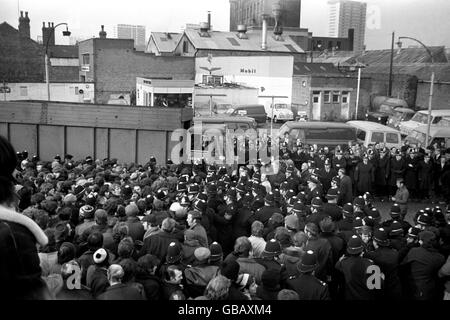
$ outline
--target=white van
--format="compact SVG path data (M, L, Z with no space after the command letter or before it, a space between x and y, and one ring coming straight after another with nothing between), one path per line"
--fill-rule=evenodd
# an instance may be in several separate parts
M428 124L428 109L419 111L408 121L400 123L399 130L400 128L401 133L405 135L409 135L413 130L421 125ZM450 117L450 109L444 109L440 110L431 110L431 124L433 125L437 124L445 117Z
M266 110L267 115L268 119L272 119L272 113L273 115L273 122L282 121L289 121L294 120L294 116L292 111L290 105L289 105L285 103L276 103L275 102L274 107L272 111L272 105L269 106L268 110Z
M399 148L401 147L401 135L399 131L387 126L377 123L369 121L349 121L346 123L356 129L357 142L362 143L365 147L379 143L384 145L385 147L390 148L394 147Z
M413 130L410 135L405 138L409 145L416 147L420 146L425 148L426 147L434 145L436 143L446 148L450 148L450 129L449 127L433 125L434 126L430 126L429 138L428 143L425 143L427 131L427 125L421 125Z

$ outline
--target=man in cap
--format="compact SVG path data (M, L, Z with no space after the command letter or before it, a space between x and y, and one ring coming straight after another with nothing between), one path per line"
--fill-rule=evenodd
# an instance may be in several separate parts
M317 197L322 198L323 194L323 191L317 176L311 175L310 176L307 182L308 184L307 201L309 205L313 199Z
M336 264L335 268L342 273L344 282L340 285L344 290L344 294L345 300L374 300L376 296L376 288L369 288L368 283L368 278L374 272L370 272L370 267L374 265L372 261L366 258L362 257L363 251L363 243L360 237L354 234L349 240L347 244L347 255L340 258L340 259ZM381 279L379 279L379 280L381 284Z
M339 183L340 199L339 198L338 201L338 205L340 200L341 203L348 203L353 201L352 181L351 181L350 177L346 175L346 171L343 167L338 170Z
M397 150L395 153L394 157L391 159L390 164L390 169L388 185L389 185L390 193L389 191L390 196L394 195L396 191L397 178L398 179L403 178L405 173L406 168L406 164L405 161L402 156L401 152Z
M363 257L370 259L378 266L385 277L381 295L381 300L400 300L402 295L402 290L400 280L398 273L399 257L398 251L390 247L388 230L381 227L374 230L372 242L375 249L374 251L366 252Z
M409 294L407 298L417 300L441 300L440 296L442 293L437 290L438 286L438 272L439 270L445 262L445 257L434 248L436 241L436 236L433 232L427 231L423 231L419 233L419 241L420 247L412 248L407 255L401 264L402 270L408 274Z
M265 226L273 214L274 213L278 213L282 214L280 208L276 207L275 202L275 198L274 194L271 192L266 195L264 203L264 207L261 208L257 210L255 214L254 219L252 222L256 220L262 222Z
M376 195L382 198L382 200L387 200L388 192L388 180L390 169L390 158L389 153L387 147L380 149L380 153L375 163L375 181Z
M401 178L397 180L397 190L394 197L392 197L392 201L400 206L401 213L402 217L405 217L407 213L407 205L409 198L409 192L402 178Z
M417 199L418 197L417 191L418 183L418 177L419 161L417 157L417 150L414 148L409 148L409 153L405 160L406 167L405 168L405 173L404 180L406 186L410 192L413 199Z
M132 237L134 241L142 241L145 233L145 230L140 220L137 216L139 212L139 210L136 204L135 203L131 203L125 207L125 211L127 218L126 224L127 224L129 230L128 235Z
M153 234L145 239L143 242L143 246L139 252L139 257L143 256L146 254L150 254L154 255L164 263L166 259L167 253L168 248L171 242L179 243L179 240L176 234L173 233L174 228L176 223L174 219L170 218L165 218L162 223L160 232Z
M320 169L319 173L320 181L323 186L324 191L327 192L331 187L331 182L333 178L337 175L337 171L333 168L332 169L331 160L329 159L325 159L324 166L324 167Z
M319 232L320 230L317 224L311 223L307 223L305 227L304 231L308 238L305 250L311 250L315 252L317 256L318 261L318 265L315 274L317 278L323 281L328 281L330 280L333 267L332 262L332 251L331 244L325 239L319 237Z
M291 289L297 292L299 296L300 300L330 300L330 297L327 284L315 277L315 271L318 266L318 262L316 253L312 250L307 250L303 256L301 261L297 265L298 275L292 276L288 279L286 284L287 288Z
M332 218L333 221L338 221L342 219L342 208L337 205L338 199L340 195L339 189L337 188L330 188L326 196L327 201L328 202L323 205L323 212Z
M208 284L211 279L217 274L219 267L217 266L210 265L209 260L211 252L208 248L200 247L194 250L194 256L196 261L193 266L184 270L184 272L186 283L186 291L187 295L193 298L202 295Z

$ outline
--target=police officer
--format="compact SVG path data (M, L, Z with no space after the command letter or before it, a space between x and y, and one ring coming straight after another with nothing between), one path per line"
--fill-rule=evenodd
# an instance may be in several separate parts
M289 277L286 284L287 287L297 292L300 300L330 300L328 285L324 282L316 278L314 274L318 266L318 262L316 253L311 250L307 250L301 260L297 265L298 274L293 276Z

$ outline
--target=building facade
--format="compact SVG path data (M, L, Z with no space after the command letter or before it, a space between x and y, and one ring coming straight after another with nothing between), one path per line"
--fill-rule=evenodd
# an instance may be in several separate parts
M94 38L83 41L79 43L79 73L80 81L85 82L91 82L95 83L95 96L94 101L97 103L106 103L115 96L120 95L125 95L135 96L136 84L136 78L139 77L156 79L179 80L194 80L194 59L191 57L172 57L158 56L143 52L138 52L134 50L134 41L130 39L118 39L106 38L105 34L103 38ZM136 104L135 99L131 98L131 105Z
M134 39L134 48L138 51L144 51L146 46L146 33L145 26L140 25L136 25L118 24L115 29L116 37L119 39Z
M364 51L366 20L367 3L365 3L354 1L334 1L329 3L328 11L329 19L329 37L347 37L348 35L349 29L354 29L354 52L360 53Z
M281 7L281 23L283 27L293 27L298 28L300 27L301 13L301 0L230 0L230 31L236 31L238 25L257 26L261 26L262 22L262 14L270 15L268 23L269 26L274 26L275 22L272 12L272 6L278 3Z

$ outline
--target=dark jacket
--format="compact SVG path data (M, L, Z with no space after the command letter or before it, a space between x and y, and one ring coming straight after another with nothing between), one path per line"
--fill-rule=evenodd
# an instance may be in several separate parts
M398 300L402 299L402 290L400 280L398 273L399 257L398 251L389 247L380 246L379 248L374 251L368 252L363 256L373 261L376 265L380 267L381 272L385 275L384 286L382 289L382 294L381 296L382 300Z
M438 290L438 271L445 262L445 257L432 248L417 247L410 250L402 263L402 267L408 274L410 288L411 298L417 300L437 300L442 292Z
M370 290L367 285L367 282L369 275L367 272L369 266L373 265L372 261L368 259L357 256L347 256L340 260L336 264L336 269L342 273L344 277L344 282L342 285L343 289L344 287L345 297L346 300L374 300L376 296L375 290Z
M127 224L128 228L129 229L128 234L134 241L138 240L142 241L145 233L145 230L139 218L135 217L128 217L126 224Z
M142 285L144 289L147 300L160 300L161 296L161 283L160 278L154 275L153 275L147 274L149 275L137 275L136 278L136 282L142 284Z
M318 266L315 271L315 274L317 278L323 281L327 281L327 276L331 274L333 268L332 259L332 251L331 244L326 239L318 238L313 238L308 240L306 246L305 251L310 250L314 251L317 254Z
M383 157L378 158L376 162L375 175L375 184L379 186L386 186L387 184L390 171L390 156L386 155Z
M254 276L255 280L257 284L260 284L262 274L265 270L264 266L256 262L254 258L250 258L238 257L236 261L239 265L240 266L239 273L242 274L247 273L253 276Z
M265 206L261 208L260 208L253 217L252 222L256 220L260 221L261 222L266 226L268 221L274 213L280 213L281 215L281 210L278 208L271 206Z
M0 297L6 299L45 299L50 297L47 287L41 278L41 273L40 262L36 246L37 243L44 247L47 243L47 237L37 224L29 218L0 205Z
M405 161L403 158L399 160L397 160L394 156L390 161L390 170L388 184L390 186L395 186L396 184L396 180L404 177L404 175L406 168Z
M107 288L105 292L98 296L97 300L143 300L143 297L137 288L133 286L126 284L118 283L120 284L115 284Z
M107 270L106 268L96 267L93 273L91 278L91 282L87 284L90 288L93 296L96 298L104 292L105 292L108 287L109 287L109 283L107 277Z
M362 162L357 165L354 175L355 175L355 178L356 188L359 194L363 194L366 192L371 192L372 190L372 186L374 182L374 168L373 166L369 161L366 165Z
M91 293L87 288L83 286L79 289L68 289L66 285L63 285L63 286L59 292L55 294L55 299L58 300L92 300L94 299Z
M146 254L150 254L154 255L160 259L162 264L165 261L168 247L171 242L175 242L178 243L178 240L175 235L164 230L156 234L151 235L150 237L146 238L142 247L139 253L139 257L140 257Z
M345 176L341 178L339 190L340 192L340 196L338 200L338 204L341 204L352 203L353 201L352 182L349 176Z
M330 300L330 297L328 287L326 283L318 279L311 274L298 274L298 275L290 277L287 282L287 288L291 289L297 292L299 296L299 300Z
M342 219L342 208L337 205L338 204L330 203L325 203L322 209L324 213L331 217L334 222L338 221Z

